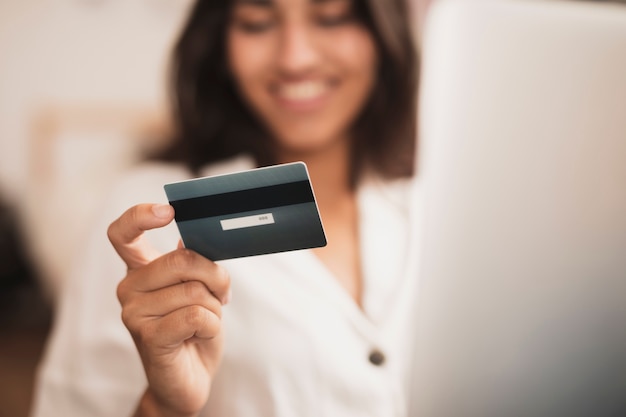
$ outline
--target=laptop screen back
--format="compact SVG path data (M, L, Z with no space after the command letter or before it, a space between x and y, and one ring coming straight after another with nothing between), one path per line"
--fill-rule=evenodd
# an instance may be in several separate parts
M419 319L411 415L427 417L487 417L626 416L626 6L564 1L439 1L430 12L424 36L420 123L419 174L422 178L424 206L419 299L416 305Z

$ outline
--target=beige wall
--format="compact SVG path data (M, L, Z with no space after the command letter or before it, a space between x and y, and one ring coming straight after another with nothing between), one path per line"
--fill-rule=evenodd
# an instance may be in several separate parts
M0 192L7 198L18 201L23 196L28 174L27 169L31 150L29 143L33 119L41 109L60 106L78 107L83 105L106 106L158 107L163 99L163 80L167 51L184 13L188 0L132 0L1 0L0 6Z
M188 0L0 0L0 196L14 205L20 214L21 227L37 271L48 293L54 298L72 262L73 249L80 244L91 217L113 179L138 156L142 145L141 136L155 134L163 121L164 87L169 50L187 10Z

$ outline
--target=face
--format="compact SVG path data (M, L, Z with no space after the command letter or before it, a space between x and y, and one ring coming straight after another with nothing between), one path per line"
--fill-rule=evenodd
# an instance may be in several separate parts
M235 4L228 31L227 44L229 65L242 97L273 134L278 142L279 152L288 153L316 152L335 146L349 146L350 127L366 101L375 81L377 56L373 38L364 26L354 17L352 0L234 0Z

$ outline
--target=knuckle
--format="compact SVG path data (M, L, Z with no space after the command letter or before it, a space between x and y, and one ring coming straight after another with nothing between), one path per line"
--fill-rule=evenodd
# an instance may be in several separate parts
M137 206L133 206L127 210L111 223L109 225L107 229L107 236L110 241L114 244L120 240L120 235L124 225L131 221L135 221L136 218Z
M191 327L195 329L196 335L206 338L210 338L216 336L221 330L221 318L214 313L208 310L198 306L194 306L194 308L190 308L188 313L192 317L188 323Z
M185 322L195 325L204 325L207 321L207 310L199 305L192 305L187 308L185 314Z
M123 308L121 312L121 318L122 322L127 329L129 331L133 338L138 338L143 341L146 337L146 333L145 329L141 324L141 320L139 320L133 309L129 308Z
M131 330L132 326L132 319L133 317L129 312L128 308L123 308L121 312L121 319L124 325L130 330Z
M124 305L126 301L128 291L127 287L127 283L126 280L121 280L118 284L116 288L116 295L120 304Z
M187 269L193 264L194 260L194 253L188 249L182 248L174 251L170 253L167 257L167 264L168 268L174 271L182 271Z
M135 205L128 209L124 215L121 217L127 220L127 222L133 223L137 223L139 219L140 210L138 205Z
M117 224L117 220L109 224L109 225L107 229L107 237L111 243L115 243L116 238L115 235L115 229Z
M188 281L183 284L183 290L185 298L191 300L200 300L204 299L207 295L208 291L205 285L198 281Z
M216 319L221 320L222 316L222 306L220 302L219 301L215 303L214 304L211 309L212 314Z
M207 318L206 322L205 323L205 327L208 333L212 335L217 335L221 330L221 320L219 316L211 314Z
M215 275L216 279L216 283L219 287L220 290L226 290L229 288L230 284L230 276L227 270L221 265L216 264L216 273Z
M131 332L132 336L136 343L140 346L144 346L150 344L151 336L152 334L145 325L141 327L129 328L130 333Z

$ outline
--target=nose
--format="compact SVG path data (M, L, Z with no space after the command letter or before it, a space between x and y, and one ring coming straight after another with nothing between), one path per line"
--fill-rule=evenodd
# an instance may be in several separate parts
M313 30L301 22L292 22L294 23L285 24L282 30L282 36L279 44L278 57L278 64L279 68L285 75L294 76L305 74L316 66L319 58L319 50Z

